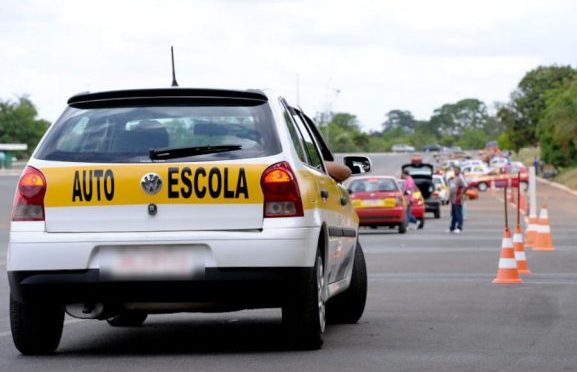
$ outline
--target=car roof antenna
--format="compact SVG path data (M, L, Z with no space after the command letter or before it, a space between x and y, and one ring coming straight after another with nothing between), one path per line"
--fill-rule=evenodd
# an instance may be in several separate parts
M172 82L171 86L173 87L177 87L179 86L176 80L175 73L174 54L173 50L173 46L171 46L171 52L172 70Z

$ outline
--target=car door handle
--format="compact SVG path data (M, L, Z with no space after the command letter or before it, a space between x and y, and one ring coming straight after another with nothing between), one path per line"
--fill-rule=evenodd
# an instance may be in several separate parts
M321 190L320 193L321 198L324 200L328 199L329 197L329 192L326 190Z
M343 196L343 197L340 198L340 202L341 206L346 206L348 203L348 198Z

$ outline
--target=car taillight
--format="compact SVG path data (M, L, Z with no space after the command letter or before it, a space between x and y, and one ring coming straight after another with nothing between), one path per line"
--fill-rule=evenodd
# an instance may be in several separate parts
M297 181L295 176L290 166L287 162L281 162L268 167L263 173L261 179L261 185L264 196L264 217L295 217L304 215L302 201Z
M43 174L35 168L28 166L25 169L18 183L18 186L14 197L12 221L44 221L44 198L47 186L46 180Z
M423 200L422 199L418 199L417 201L417 205L419 206L423 205Z

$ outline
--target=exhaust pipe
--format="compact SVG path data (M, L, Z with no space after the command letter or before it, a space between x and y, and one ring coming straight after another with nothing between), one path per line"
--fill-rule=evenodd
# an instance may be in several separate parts
M71 316L75 318L82 319L105 319L111 316L110 315L106 315L104 309L104 305L101 303L97 303L88 302L82 303L69 304L65 306L65 311Z

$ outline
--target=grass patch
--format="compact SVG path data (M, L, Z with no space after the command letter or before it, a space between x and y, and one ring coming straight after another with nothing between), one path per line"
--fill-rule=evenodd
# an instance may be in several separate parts
M569 168L565 169L558 174L553 180L554 181L562 184L572 189L577 190L577 167L573 168Z
M540 148L538 147L526 147L528 148L523 148L517 153L513 153L512 158L512 159L516 161L520 161L527 166L532 166L534 161L535 157L539 157L540 159Z

